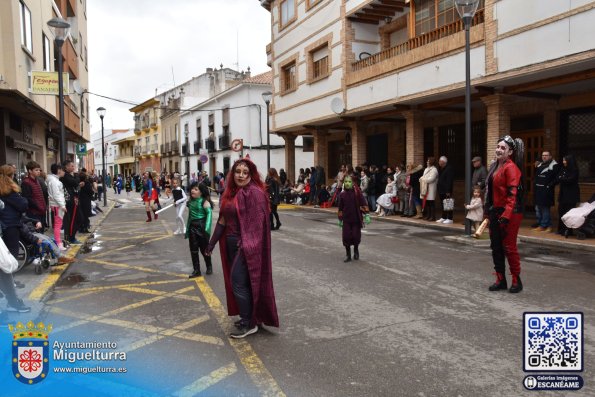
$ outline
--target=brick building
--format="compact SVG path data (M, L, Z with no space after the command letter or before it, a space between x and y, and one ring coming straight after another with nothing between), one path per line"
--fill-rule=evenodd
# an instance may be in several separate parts
M273 70L272 130L288 141L298 135L313 136L315 163L325 167L329 176L333 176L341 163L391 165L401 162L423 164L428 156L447 155L455 168L457 203L463 203L464 156L465 31L451 0L261 0L260 4L271 12L271 42L267 47L268 61ZM472 154L491 160L497 137L507 134L522 138L527 146L525 173L532 178L533 163L545 149L551 150L558 161L564 154L574 154L578 160L583 201L595 192L595 42L595 1L544 2L536 0L481 0L470 31L472 104Z
M88 98L85 94L88 87L87 24L86 0L51 0L47 1L16 0L12 1L0 1L0 29L1 33L0 48L0 164L15 164L20 174L25 173L25 164L31 160L37 161L47 171L51 164L64 159L59 159L60 139L58 95L35 94L31 92L31 72L57 72L59 56L63 59L63 71L68 74L71 88L76 80L81 93L64 92L64 117L67 158L74 159L77 143L89 142ZM47 21L58 16L71 24L70 35L65 39L60 55Z

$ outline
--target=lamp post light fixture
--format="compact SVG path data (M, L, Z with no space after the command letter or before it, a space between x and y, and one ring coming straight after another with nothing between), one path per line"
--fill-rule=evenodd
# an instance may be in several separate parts
M104 117L106 113L106 109L102 107L97 108L97 112L101 120L101 133L102 155L102 179L104 203L104 207L108 206L107 205L107 190L106 180L105 157L105 151L106 146L104 142Z
M470 200L471 192L471 104L470 81L470 27L474 16L479 4L479 0L455 0L455 6L459 15L463 21L465 30L466 85L465 92L465 201ZM471 236L471 223L467 218L465 221L465 235Z
M270 163L270 128L269 113L269 109L270 103L272 99L272 93L269 91L262 93L262 97L266 105L266 110L267 132L267 173L271 166Z
M54 35L58 56L58 78L59 106L60 128L60 160L63 161L66 159L66 142L64 120L64 104L63 81L63 70L62 47L64 42L69 34L71 24L60 18L53 18L47 22L47 24Z

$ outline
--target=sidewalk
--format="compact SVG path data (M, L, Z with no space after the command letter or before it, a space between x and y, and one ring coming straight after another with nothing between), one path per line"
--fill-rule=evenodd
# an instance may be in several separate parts
M390 222L439 230L443 230L446 238L460 242L481 245L489 245L489 243L481 243L489 240L487 230L484 234L483 238L479 240L463 236L464 232L464 226L462 223L464 219L464 215L463 211L455 211L454 224L443 224L419 219L402 217L397 215L379 217L372 214L372 222ZM524 218L519 231L519 240L523 243L539 244L545 246L572 249L577 249L595 252L595 239L578 240L574 235L567 238L554 233L548 233L533 231L531 229L531 225L535 220L531 218ZM337 207L325 208L315 208L309 205L281 204L278 209L298 209L315 212L324 212L336 214ZM437 211L438 217L441 212Z

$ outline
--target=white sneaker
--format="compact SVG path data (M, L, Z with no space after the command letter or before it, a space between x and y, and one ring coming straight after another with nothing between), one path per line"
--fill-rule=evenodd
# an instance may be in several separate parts
M179 235L180 233L179 229L175 231L174 230L173 235Z
M444 224L453 224L453 220L447 219L442 222Z
M443 218L441 218L437 220L436 219L436 223L445 223L443 222L447 220Z

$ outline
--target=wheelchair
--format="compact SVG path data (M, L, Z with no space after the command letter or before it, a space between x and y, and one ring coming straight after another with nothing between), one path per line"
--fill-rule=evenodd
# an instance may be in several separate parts
M54 255L51 248L45 240L40 244L35 243L31 244L26 243L21 240L19 242L19 251L16 257L18 263L18 267L15 273L19 271L24 267L33 263L35 267L34 270L36 275L42 274L43 270L47 270L52 265L56 264L58 258Z

